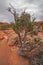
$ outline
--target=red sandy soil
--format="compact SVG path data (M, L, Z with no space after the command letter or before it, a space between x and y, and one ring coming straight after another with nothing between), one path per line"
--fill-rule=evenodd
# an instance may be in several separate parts
M13 42L12 43L15 41L12 42L12 39L16 39L17 38L17 34L14 34L16 33L12 31L14 30L9 30L3 31L4 30L0 31L0 65L29 65L29 60L23 57L19 56L17 52L18 48L17 46L9 46L9 43ZM43 32L41 32L38 34L38 38L39 36L42 40L43 42Z
M4 31L0 31L0 36L1 34L0 41L0 65L28 65L28 60L22 57L17 54L18 47L13 46L13 47L8 45L8 41L6 37L4 36L8 36L11 43L11 39L12 39L17 36L13 34L15 33L10 32L13 30L9 30L8 32L10 33L6 35L4 32L5 32L5 31L3 32ZM7 32L7 29L6 31Z

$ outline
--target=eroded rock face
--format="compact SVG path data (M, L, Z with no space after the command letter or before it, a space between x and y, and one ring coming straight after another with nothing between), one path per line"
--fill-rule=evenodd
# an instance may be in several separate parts
M9 30L5 30L1 32L3 33L0 32L1 37L0 38L0 39L4 39L3 38L7 40L8 45L13 46L17 40L18 38L17 34L11 29Z
M16 44L16 42L18 39L18 38L17 34L11 34L13 35L9 38L8 43L9 46L14 46L12 45Z

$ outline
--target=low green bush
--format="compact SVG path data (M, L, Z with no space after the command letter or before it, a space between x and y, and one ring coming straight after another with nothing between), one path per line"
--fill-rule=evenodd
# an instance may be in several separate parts
M35 42L39 42L40 40L40 38L35 37L34 40Z
M9 26L7 25L2 25L4 26L0 26L0 30L4 30L9 29Z

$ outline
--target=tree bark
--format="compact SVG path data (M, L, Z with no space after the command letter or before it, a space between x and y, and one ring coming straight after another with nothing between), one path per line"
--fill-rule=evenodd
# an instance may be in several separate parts
M24 40L23 38L25 44L26 40L27 31L25 31L24 36Z
M20 45L20 47L22 47L22 43L20 34L18 34L18 41Z

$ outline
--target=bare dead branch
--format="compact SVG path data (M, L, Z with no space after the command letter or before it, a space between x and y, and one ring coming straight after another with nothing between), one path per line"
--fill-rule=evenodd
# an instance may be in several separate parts
M8 4L11 6L15 11L15 9L11 3Z

